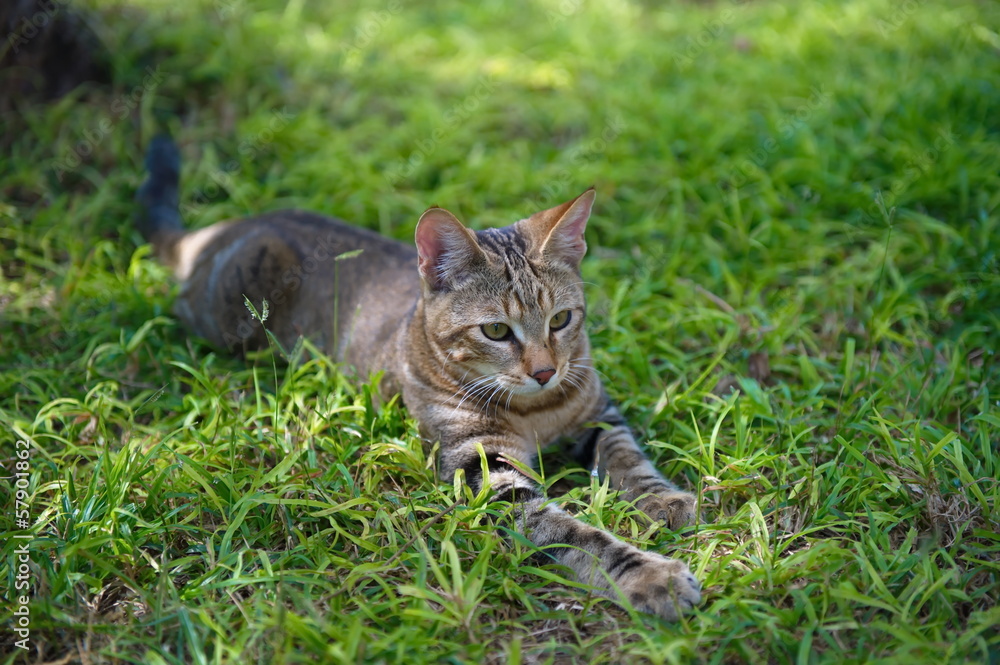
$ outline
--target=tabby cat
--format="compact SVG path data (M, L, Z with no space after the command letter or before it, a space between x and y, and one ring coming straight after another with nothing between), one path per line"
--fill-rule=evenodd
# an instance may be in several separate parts
M584 324L586 309L579 266L586 250L584 232L596 195L592 188L572 200L503 228L472 231L446 210L434 206L422 214L415 232L415 248L321 215L300 211L280 211L185 232L179 215L179 152L168 137L153 140L145 162L150 176L139 191L138 228L182 284L175 312L192 331L219 346L241 351L266 345L264 329L247 312L244 296L257 305L269 301L268 328L287 349L302 335L364 376L383 369L382 394L399 394L427 440L440 443L439 477L450 482L459 469L475 493L488 484L494 500L510 502L515 526L543 552L571 569L577 578L615 600L625 599L636 608L671 620L700 601L700 584L683 562L638 549L579 521L546 500L538 486L510 463L532 464L538 447L569 436L586 462L648 516L674 530L695 518L695 499L663 478L646 458L593 370ZM336 257L358 249L362 254L339 262Z

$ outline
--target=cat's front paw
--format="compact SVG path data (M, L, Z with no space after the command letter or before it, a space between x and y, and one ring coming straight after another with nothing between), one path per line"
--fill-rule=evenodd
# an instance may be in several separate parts
M652 521L664 523L669 529L674 530L681 528L695 521L696 515L696 499L692 494L675 490L667 490L657 494L651 494L641 498L636 503L636 507L640 510Z
M651 553L645 553L647 560L619 583L619 588L634 608L640 611L656 615L671 621L677 620L683 612L690 610L699 604L701 599L701 585L697 579L683 562Z

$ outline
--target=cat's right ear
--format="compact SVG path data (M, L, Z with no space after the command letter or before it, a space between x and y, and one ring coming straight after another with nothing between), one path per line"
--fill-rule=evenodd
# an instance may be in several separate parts
M434 289L439 289L455 283L482 255L473 232L462 224L453 214L441 208L431 208L423 213L416 228L415 239L419 258L418 262L420 275L425 282Z
M578 268L587 248L584 236L586 226L597 194L592 186L582 194L572 200L550 209L535 214L526 221L530 232L534 234L536 246L540 246L540 253L548 258L562 261L573 267Z

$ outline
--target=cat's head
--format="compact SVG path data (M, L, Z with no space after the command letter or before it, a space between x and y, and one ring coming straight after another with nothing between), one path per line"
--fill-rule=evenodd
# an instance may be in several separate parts
M577 198L506 227L474 232L443 208L431 208L422 215L416 231L425 325L432 350L447 372L461 382L477 399L504 398L509 394L523 397L543 394L585 379L589 348L584 328L585 300L579 265L586 251L584 232L596 194L591 188Z

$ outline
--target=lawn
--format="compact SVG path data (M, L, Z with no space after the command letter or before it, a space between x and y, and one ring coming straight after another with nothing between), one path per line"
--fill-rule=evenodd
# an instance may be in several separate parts
M1000 662L1000 35L1000 5L985 1L699 2L536 0L528 3L276 0L86 0L110 57L111 82L0 116L0 437L3 462L0 662L99 663L929 663ZM673 625L601 600L530 558L531 548L505 530L504 508L434 475L433 454L397 400L383 404L326 358L298 354L235 359L188 335L169 313L177 289L130 225L145 144L162 129L175 135L185 156L183 214L191 227L286 206L317 210L409 241L423 209L440 204L477 228L506 224L597 186L585 271L594 357L612 394L664 473L700 496L701 523L676 532L647 527L632 508L555 451L542 457L544 482L554 502L640 546L684 559L704 583L703 604ZM18 498L29 513L25 530L15 522ZM13 630L27 616L28 638Z

